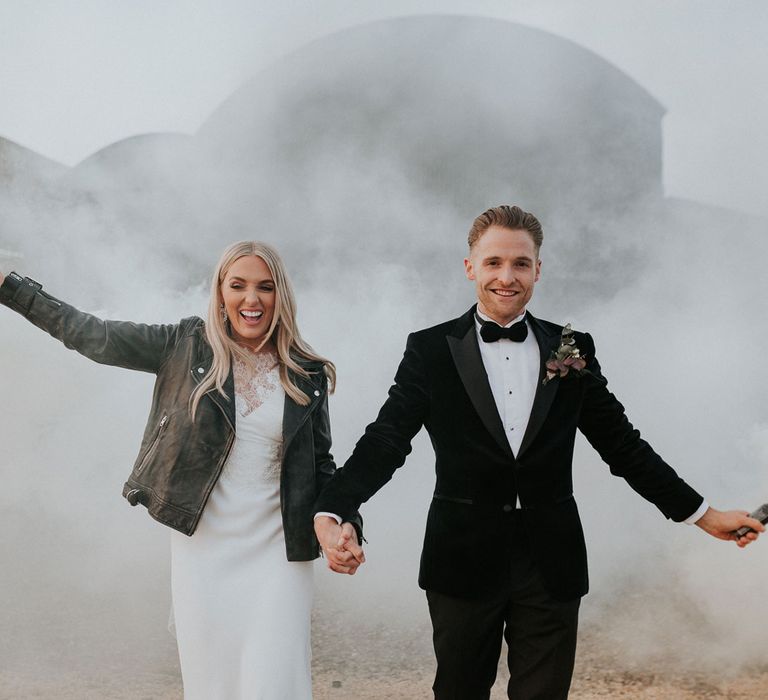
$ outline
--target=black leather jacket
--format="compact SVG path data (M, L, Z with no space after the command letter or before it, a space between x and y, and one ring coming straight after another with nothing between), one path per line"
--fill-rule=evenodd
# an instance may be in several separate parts
M105 321L76 309L45 293L36 281L10 273L0 288L0 302L20 313L68 347L99 363L154 373L157 377L149 417L138 456L122 493L131 505L143 504L155 520L192 536L235 439L235 403L213 389L200 401L194 423L189 410L189 397L210 366L213 354L205 338L203 320L197 317L186 318L176 324L150 325L118 321ZM282 517L288 561L304 561L316 558L320 552L313 528L314 504L320 491L335 471L331 445L326 376L321 363L296 359L310 374L309 378L293 375L293 380L311 400L308 406L300 406L286 395L283 422L283 452L280 487ZM227 396L234 397L234 385L231 371L224 388ZM361 523L358 515L353 521L360 533Z

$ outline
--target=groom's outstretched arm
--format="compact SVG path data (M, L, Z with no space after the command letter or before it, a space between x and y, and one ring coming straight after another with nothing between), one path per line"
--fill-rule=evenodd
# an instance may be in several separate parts
M322 491L316 503L315 511L338 514L343 520L349 520L361 505L390 480L395 470L403 464L411 449L411 441L423 425L428 413L428 381L427 366L422 355L416 334L409 334L404 354L385 402L381 408L375 421L368 426L345 465L337 471Z
M584 383L584 397L578 425L580 430L610 468L612 474L624 478L635 491L659 508L666 517L681 523L697 511L703 502L704 498L676 474L674 469L663 460L641 436L639 431L628 420L623 406L607 387L607 383L595 355L594 342L589 334L584 334L579 346L588 358L587 373L582 379Z
M588 333L581 337L583 344L583 354L590 358L587 367L589 373L584 376L585 390L579 428L610 468L613 474L624 478L635 491L658 507L666 517L679 522L688 521L702 506L704 499L676 473L674 469L664 461L640 435L627 418L623 406L607 388L607 384L594 353L594 344ZM757 538L755 531L739 538L732 532L741 527L750 527L758 533L764 531L762 524L751 518L743 511L718 511L710 507L694 523L714 537L735 541L742 547Z

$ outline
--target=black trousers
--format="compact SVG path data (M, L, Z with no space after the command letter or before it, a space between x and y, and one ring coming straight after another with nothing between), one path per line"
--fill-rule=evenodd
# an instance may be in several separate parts
M488 700L496 677L503 635L508 647L508 663L510 674L508 697L512 700L565 700L568 695L574 665L580 598L564 602L553 599L544 588L523 538L516 538L512 544L509 578L492 591L478 598L469 599L457 598L432 591L426 591L433 628L433 641L437 662L437 670L433 687L435 700Z

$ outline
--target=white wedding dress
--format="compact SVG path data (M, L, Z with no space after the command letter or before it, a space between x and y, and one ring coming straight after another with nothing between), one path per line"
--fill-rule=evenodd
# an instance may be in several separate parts
M275 355L258 355L259 371L249 382L248 371L240 362L235 362L236 414L236 438L226 464L204 510L199 526L191 538L174 531L172 537L172 581L173 607L185 700L312 700L310 665L310 624L313 590L313 562L287 562L281 516L279 495L283 413L285 394L279 380Z

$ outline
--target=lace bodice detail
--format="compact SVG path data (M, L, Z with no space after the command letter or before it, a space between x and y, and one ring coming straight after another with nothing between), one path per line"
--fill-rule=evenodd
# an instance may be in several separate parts
M263 404L266 397L280 385L279 373L277 356L270 352L254 355L255 366L248 365L238 357L234 357L233 367L236 401L236 409L241 416L247 416Z
M255 368L236 358L233 363L233 370L235 387L236 427L236 439L221 476L231 484L247 487L253 487L266 481L275 482L279 480L282 460L282 424L285 396L279 377L279 368L276 355L269 353L255 355Z

